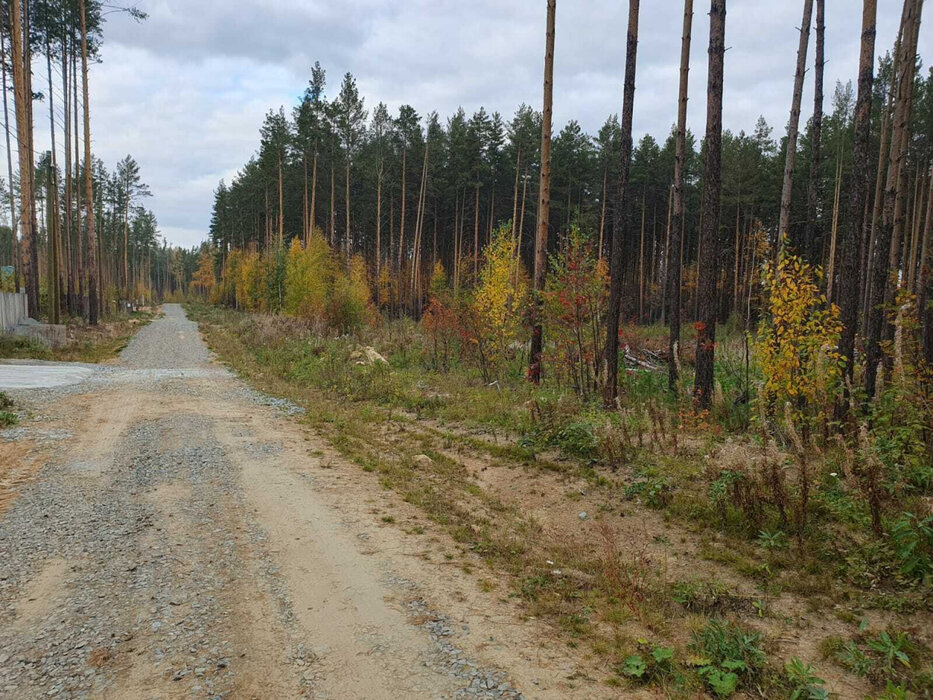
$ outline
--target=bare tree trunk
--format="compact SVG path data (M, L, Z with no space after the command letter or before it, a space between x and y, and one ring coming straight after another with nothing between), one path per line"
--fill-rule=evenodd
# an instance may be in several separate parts
M551 150L552 128L553 73L554 56L556 0L547 0L546 41L544 66L541 147L541 160L539 198L534 253L532 316L532 328L528 378L536 384L540 382L542 366L543 332L541 315L542 311L542 294L546 277L548 228L549 224L550 203Z
M518 190L520 169L521 153L520 149L517 149L516 158L516 168L513 192L513 209L511 223L511 229L513 244L517 240L516 229L516 223L518 211Z
M50 40L46 37L46 57L47 69L51 148L48 205L50 209L49 247L51 254L49 288L49 315L51 323L56 324L60 322L61 301L60 296L60 215L58 203L58 176L56 151L54 94L52 81L51 62L51 51Z
M283 192L284 188L283 177L283 166L281 156L278 159L278 242L280 247L283 243L284 239L284 197Z
M921 294L920 281L922 277L925 263L924 254L931 228L931 216L933 216L933 176L927 176L926 210L922 227L918 226L917 247L911 267L911 275L909 281L909 289L919 298Z
M811 164L808 190L807 219L805 225L805 233L800 252L805 254L810 262L817 263L819 258L819 245L822 235L822 227L818 217L818 204L821 187L820 176L821 144L821 135L823 111L824 36L825 28L824 10L825 0L816 0L815 62L814 67L814 105L811 126Z
M72 187L73 182L71 167L72 158L71 139L71 121L70 117L73 106L69 81L67 40L63 36L61 44L61 59L62 89L64 105L64 117L63 121L65 161L64 165L65 179L64 230L65 248L67 264L67 301L69 316L77 316L77 306L75 296L75 260L73 244Z
M893 116L894 99L897 83L896 71L892 70L886 101L882 106L881 134L874 192L871 202L872 209L870 223L870 227L866 227L863 236L860 275L861 273L861 321L862 335L866 335L869 322L869 303L871 287L871 257L881 219L887 159L890 148L890 122ZM894 53L895 59L900 53L907 3L904 3L900 26L895 45Z
M309 215L309 237L314 234L316 205L316 188L317 172L318 150L317 142L315 142L312 164L311 189Z
M671 246L671 233L673 202L673 187L668 187L668 204L664 243L661 253L661 277L663 281L662 285L661 314L661 321L662 325L666 325L668 316L669 294L668 286L671 262L670 256ZM673 355L669 356L669 365L673 360Z
M712 0L710 15L710 36L707 98L706 155L703 198L703 225L701 229L702 252L698 264L698 309L696 367L694 395L697 406L701 409L709 409L713 400L714 380L715 328L717 316L717 296L721 178L721 151L724 47L726 0Z
M878 364L881 359L881 340L884 324L886 290L888 283L890 252L896 226L896 209L899 187L903 182L902 166L906 155L916 51L917 31L923 0L905 0L905 10L902 18L901 49L895 59L894 68L897 84L895 107L892 123L891 148L889 154L881 220L869 258L870 270L869 314L866 336L866 361L864 387L866 396L871 399L875 393Z
M308 179L307 156L303 151L302 156L303 175L302 194L302 237L306 248L310 239L310 229L308 215L309 211L308 192Z
M906 289L912 293L915 288L917 259L921 234L922 215L926 188L925 175L920 173L918 166L915 178L915 184L910 243L909 249L905 250L906 271L905 275L906 281Z
M73 103L73 125L72 132L74 140L74 173L75 215L74 219L76 242L76 265L78 310L81 315L86 317L88 308L85 292L87 286L85 260L85 231L81 221L81 208L82 196L80 184L80 151L79 130L78 69L77 56L79 51L74 38L72 42L71 79Z
M335 169L333 163L331 165L330 190L330 214L329 237L329 242L332 249L335 245L335 238L336 234L335 227L336 216L335 207Z
M928 367L933 365L933 305L929 304L930 292L930 268L933 263L930 259L931 253L931 233L933 233L933 177L931 177L927 202L925 228L920 251L919 266L919 276L917 282L916 293L918 301L918 319L921 331L921 344L924 358Z
M402 151L401 196L400 207L401 207L400 218L400 226L398 240L398 259L396 269L399 274L401 273L402 261L404 248L405 232L406 196L406 165L407 149L403 148Z
M32 127L30 106L32 95L28 85L27 74L30 70L29 47L24 43L21 3L17 0L11 0L9 6L13 69L14 101L17 125L17 134L20 169L20 229L26 250L23 262L29 316L37 320L39 316L38 252L35 225L35 219L33 154L30 147Z
M124 235L123 248L123 268L124 294L127 301L131 301L134 296L131 283L129 261L129 230L128 221L129 199L129 183L127 182L124 205L123 228Z
M347 270L349 275L350 270L351 248L351 225L350 210L351 206L350 197L350 178L351 162L348 152L345 165L345 196L346 200L345 207L345 251L347 259Z
M638 277L638 322L644 322L644 249L646 208L646 194L643 189L643 198L641 216L641 222L639 242Z
M828 255L826 285L827 302L832 303L835 297L835 274L838 240L838 229L842 175L842 152L838 154L834 183L834 191L830 246Z
M0 31L0 66L2 66L2 74L4 121L7 156L8 174L8 187L11 222L11 237L14 272L14 290L19 291L23 275L21 253L17 231L17 220L13 182L12 154L10 133L11 133L8 104L7 56L5 37Z
M420 273L422 238L424 215L429 148L429 144L426 138L422 173L419 190L412 260L412 267L410 277L410 294L411 307L414 312L418 304L418 291L420 284Z
M523 228L526 204L527 187L529 176L527 170L523 174L522 179L523 183L522 187L521 204L519 215L518 230L516 242L514 273L514 287L517 293L520 278L521 262L521 254L523 238Z
M621 131L621 166L616 201L614 207L614 219L610 265L610 290L606 322L606 336L603 375L604 402L608 408L615 406L618 390L618 358L619 342L618 335L621 313L624 271L624 238L626 233L627 203L632 147L632 129L638 37L639 5L641 0L629 0L629 8Z
M478 184L475 188L474 219L473 261L473 267L474 285L478 279L479 251L479 211L480 187Z
M97 246L93 205L93 193L89 96L87 54L87 36L85 0L79 0L81 16L82 40L82 72L84 123L85 175L85 201L87 221L87 230L88 260L87 264L88 276L88 294L89 298L88 315L90 325L97 325L99 311Z
M799 32L799 41L793 94L787 133L785 161L778 233L778 240L775 246L775 262L784 247L786 238L790 235L789 230L793 172L796 154L803 86L813 5L813 0L804 0L803 15Z
M601 207L598 244L598 260L602 260L604 253L604 235L606 215L607 183L608 170L604 167L601 201Z
M381 277L382 254L381 241L381 224L382 200L383 164L381 160L379 161L377 175L377 201L376 224L376 254L375 258L376 288L379 289ZM377 299L380 304L383 300Z

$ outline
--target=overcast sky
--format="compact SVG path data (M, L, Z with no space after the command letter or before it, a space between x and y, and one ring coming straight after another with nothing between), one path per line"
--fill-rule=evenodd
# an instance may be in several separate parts
M141 0L138 6L150 15L142 24L111 15L104 28L103 60L90 71L93 151L111 167L128 152L137 159L154 195L149 202L169 243L191 246L206 238L214 189L221 178L231 179L258 146L258 129L266 111L284 104L289 111L305 88L313 61L319 60L328 73L328 96L333 96L345 71L354 73L368 109L382 99L393 109L406 102L423 114L436 109L444 119L462 105L469 114L481 105L508 118L522 101L541 109L545 0L405 0ZM724 127L750 131L762 114L780 135L785 125L791 94L802 3L798 0L735 0L729 5L726 26ZM623 0L560 0L557 9L554 100L555 134L571 118L593 134L610 114L620 112L627 10ZM648 131L661 140L675 120L682 11L682 0L642 1L634 123L636 139ZM861 1L826 0L826 109L836 80L855 80L857 69ZM702 0L695 3L688 125L698 136L704 129L708 18ZM899 18L900 0L879 0L876 53L892 46ZM919 37L921 54L932 49L929 21ZM36 107L37 129L48 123L46 107ZM812 93L807 94L802 120L809 116ZM45 147L46 133L38 133L38 146Z

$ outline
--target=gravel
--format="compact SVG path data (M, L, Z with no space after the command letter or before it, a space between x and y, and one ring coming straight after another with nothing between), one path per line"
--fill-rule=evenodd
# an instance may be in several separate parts
M30 427L30 421L0 433L0 441L39 440L54 456L33 482L22 489L0 520L0 698L95 697L108 692L133 698L118 670L129 663L153 683L169 684L175 695L221 699L235 695L246 649L238 646L232 607L236 605L239 578L247 569L246 560L258 564L258 584L275 602L276 627L284 632L285 648L276 651L293 668L302 697L321 697L314 649L296 632L296 619L286 587L268 552L267 535L248 515L235 467L213 435L211 420L187 413L134 421L121 436L114 461L105 464L67 459L68 431ZM127 383L164 397L209 395L219 403L231 395L293 414L301 407L247 388L224 369L214 366L196 328L176 305L165 306L165 317L142 329L124 351L118 366L96 367L91 377L76 385L14 395L36 414L66 395L96 391L104 402L110 389ZM505 673L466 657L456 642L465 632L418 597L409 604L409 617L423 628L425 637L424 666L456 684L455 698L522 698ZM275 455L282 447L275 443L257 443L247 448L259 455ZM414 585L401 579L389 585L410 591Z

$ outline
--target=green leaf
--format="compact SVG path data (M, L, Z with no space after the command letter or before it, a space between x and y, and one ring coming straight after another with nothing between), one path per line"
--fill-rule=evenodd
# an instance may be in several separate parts
M743 671L747 669L747 666L744 661L738 660L730 660L723 661L722 666L728 670L733 671Z
M715 694L721 697L728 697L734 693L738 685L739 679L736 674L728 672L723 672L717 669L712 668L706 676L707 681Z
M657 646L652 651L652 656L656 662L661 663L671 660L674 655L674 650L663 646Z
M647 670L647 665L643 658L637 654L629 657L624 661L623 668L622 670L625 675L636 678L641 678Z

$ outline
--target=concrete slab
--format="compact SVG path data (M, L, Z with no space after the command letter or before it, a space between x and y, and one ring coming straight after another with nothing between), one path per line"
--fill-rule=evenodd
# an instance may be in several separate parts
M6 389L15 390L59 387L78 383L90 376L93 370L86 366L75 364L63 364L59 365L43 364L32 365L18 364L0 364L0 390Z

